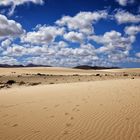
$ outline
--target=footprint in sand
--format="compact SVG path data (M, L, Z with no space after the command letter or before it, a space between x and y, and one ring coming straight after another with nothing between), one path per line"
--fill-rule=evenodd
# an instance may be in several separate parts
M61 106L58 104L54 106L55 108Z
M76 105L76 109L77 113L79 111L81 111L77 108L80 107L80 105Z
M76 109L77 108L73 108L72 111L75 111Z
M7 122L3 124L6 126L9 126L9 122Z
M16 124L12 125L12 127L17 127L18 125L19 124Z
M70 114L66 112L65 114L66 116Z
M44 107L42 108L46 110L47 108L48 107Z
M74 117L71 117L70 120L74 120Z
M68 135L69 133L70 132L65 130L63 133L63 135Z
M70 127L71 125L71 123L66 123L66 127Z
M52 115L51 114L50 118L54 118L56 116Z
M87 96L87 98L90 98L90 96Z
M86 99L84 98L81 100L86 101Z
M126 120L129 121L129 118L127 116Z
M72 111L77 111L75 112L81 111L77 108L81 106L80 105L76 105L75 108L72 109Z
M81 110L78 109L75 111L79 112Z

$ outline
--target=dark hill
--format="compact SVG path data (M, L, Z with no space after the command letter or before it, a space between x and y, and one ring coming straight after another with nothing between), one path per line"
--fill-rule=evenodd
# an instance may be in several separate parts
M14 68L27 67L52 67L48 65L42 65L30 64L23 66L25 65L12 65L4 64L0 64L0 67L3 68Z
M92 66L84 65L80 65L82 66L78 66L74 67L74 69L78 69L91 70L91 69L96 70L109 69L119 69L119 67L111 67L97 66Z

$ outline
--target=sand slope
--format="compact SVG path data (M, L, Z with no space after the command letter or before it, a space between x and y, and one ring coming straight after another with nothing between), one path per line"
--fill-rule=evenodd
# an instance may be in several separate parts
M94 70L86 70L74 69L70 68L54 67L29 67L25 68L0 68L0 74L8 75L14 72L16 72L16 74L28 73L29 74L35 74L39 72L40 73L49 74L58 75L62 75L60 74L65 75L79 74L83 75L82 74L86 75L84 74L90 74L96 71Z
M98 70L90 70L74 69L70 68L56 67L28 67L26 68L0 68L0 74L3 75L7 75L12 74L12 76L15 72L16 76L18 74L31 74L42 73L46 74L61 75L71 75L75 74L84 75L89 75L97 73L117 73L115 72L119 73L120 71L120 73L124 72L135 73L140 73L140 68L123 69L114 69Z
M114 80L102 81L79 83L48 85L45 86L41 85L34 87L19 87L0 91L0 140L139 140L140 138L140 79L130 79L126 80Z
M140 68L126 68L122 69L108 69L102 70L100 71L108 72L121 73L121 72L130 73L140 73Z

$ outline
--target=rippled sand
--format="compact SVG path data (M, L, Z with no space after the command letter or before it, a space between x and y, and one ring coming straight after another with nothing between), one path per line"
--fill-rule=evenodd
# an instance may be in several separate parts
M27 87L15 87L8 89L0 89L0 140L139 140L140 138L140 78L136 79L126 79L99 81L90 82L68 83L48 85L42 85Z

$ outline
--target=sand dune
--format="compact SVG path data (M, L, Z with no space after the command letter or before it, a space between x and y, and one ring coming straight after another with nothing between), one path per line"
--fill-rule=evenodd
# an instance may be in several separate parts
M98 70L90 70L74 69L70 68L54 67L28 67L26 68L0 68L0 75L6 75L13 74L11 75L17 74L15 75L20 74L35 74L39 72L42 73L46 74L61 75L71 75L75 74L84 75L89 75L99 73L120 73L124 72L129 73L140 73L140 68L123 69L114 69Z
M77 74L85 74L83 75L88 74L90 74L94 72L94 70L88 70L90 71L84 70L82 70L69 68L53 67L30 67L28 68L0 68L0 73L3 74L7 74L5 75L10 74L16 72L16 74L28 73L29 74L34 74L38 72L46 74L51 74L56 75L61 74L66 75L75 74L79 73Z
M140 79L128 79L124 80L115 80L101 81L78 83L61 84L47 85L41 85L34 87L19 87L8 89L2 89L0 92L0 140L139 140L140 138Z
M122 68L124 69L110 69L102 70L100 71L108 72L112 72L117 73L115 72L122 73L120 72L131 73L140 73L140 68L128 68L130 69L126 68Z
M49 84L69 83L78 82L85 82L92 81L120 79L135 79L140 78L140 69L134 69L130 70L124 69L118 70L114 69L108 70L82 70L66 68L57 68L53 67L49 68L45 68L41 67L42 68L10 68L12 69L2 68L0 70L0 89L5 88L11 88L14 86L34 86L42 84L44 85Z

